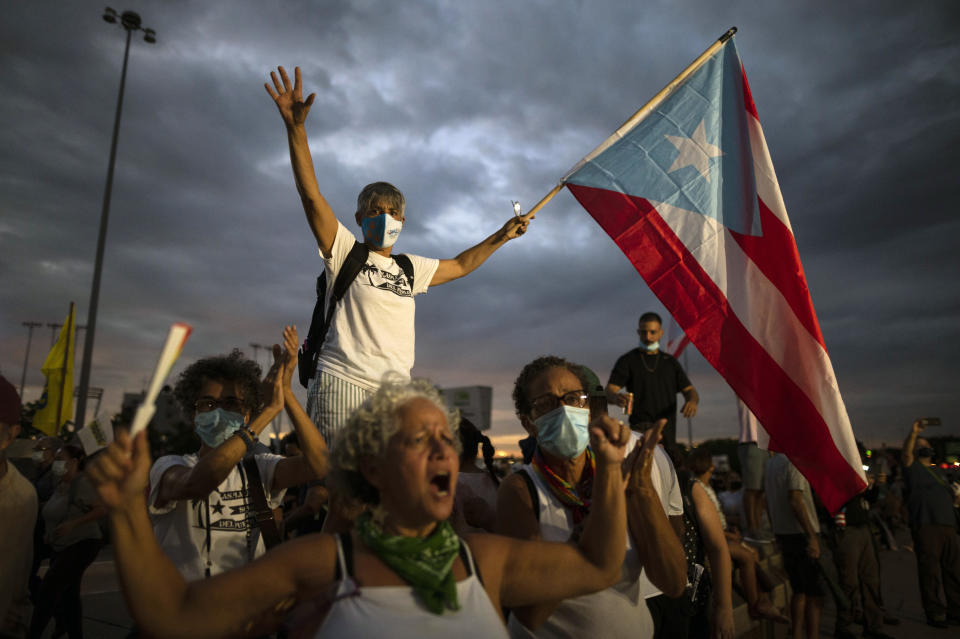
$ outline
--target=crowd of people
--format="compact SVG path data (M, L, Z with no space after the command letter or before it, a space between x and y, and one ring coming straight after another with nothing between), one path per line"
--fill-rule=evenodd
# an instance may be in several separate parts
M79 581L109 536L124 597L136 625L130 635L165 637L374 637L696 637L735 637L733 592L740 591L751 617L792 624L793 636L817 636L823 591L823 554L830 545L838 568L838 637L859 613L867 636L883 639L882 624L895 621L883 611L871 518L884 488L879 480L829 521L833 539L828 545L809 484L784 455L771 456L748 439L741 446L743 481L720 490L712 455L703 448L682 456L676 445L676 415L696 416L700 396L675 358L660 349L662 319L647 312L638 321L639 344L617 360L604 387L590 369L555 355L536 357L519 371L512 391L516 417L526 433L524 461L505 474L494 464L491 440L445 404L433 383L413 379L415 295L471 273L506 243L525 234L533 217L517 213L487 239L447 260L392 253L406 218L404 194L382 181L361 190L354 215L361 241L336 216L318 189L304 125L315 96L303 97L299 68L292 82L281 66L266 86L286 127L294 178L323 266L314 321L303 349L295 327L285 326L267 373L239 351L195 360L180 374L173 392L199 443L194 452L152 458L145 431L131 438L122 427L107 447L88 460L81 449L53 437L35 441L32 477L24 478L3 452L18 434L20 400L12 386L0 377L0 523L25 553L5 553L0 566L0 635L40 637L53 620L55 636L82 637ZM902 456L908 519L915 541L924 607L932 626L960 622L960 555L955 496L936 470L919 422L913 426ZM775 607L769 594L777 581L761 567L760 552L776 542L793 592L788 611ZM294 426L276 455L259 444L261 432L283 410ZM298 368L309 389L304 408L291 387ZM627 424L608 415L608 403L622 408Z

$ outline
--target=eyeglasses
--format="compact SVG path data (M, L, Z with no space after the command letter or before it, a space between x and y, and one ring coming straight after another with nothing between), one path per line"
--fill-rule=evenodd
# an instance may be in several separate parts
M531 407L533 412L537 414L544 414L557 408L561 403L566 406L583 408L587 406L588 396L585 391L581 390L567 391L562 395L556 395L549 393L539 396L531 401Z
M220 407L229 412L243 412L244 406L243 400L237 397L230 396L218 399L207 397L201 398L195 402L195 409L199 412L208 412Z

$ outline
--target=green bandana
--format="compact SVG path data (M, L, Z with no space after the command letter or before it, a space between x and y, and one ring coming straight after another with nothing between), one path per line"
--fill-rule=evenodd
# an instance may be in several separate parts
M365 513L356 521L355 526L361 540L384 562L413 587L429 611L435 614L442 614L445 608L459 611L456 583L453 576L452 565L459 551L460 540L447 520L439 522L434 532L426 538L418 538L386 534L373 520L370 513Z

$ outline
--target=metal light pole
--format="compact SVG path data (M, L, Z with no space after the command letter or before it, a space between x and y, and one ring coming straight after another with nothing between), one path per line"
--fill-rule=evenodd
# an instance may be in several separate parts
M23 402L23 395L27 370L28 366L30 348L32 339L33 328L42 326L42 322L27 321L22 323L22 325L28 328L28 338L23 369L20 386L20 401Z
M87 322L87 330L83 353L76 418L77 427L82 428L85 423L86 402L90 379L90 370L95 334L100 283L109 212L117 144L124 92L131 36L134 31L143 31L145 42L156 43L154 30L141 27L141 17L133 11L124 11L119 17L121 26L126 30L126 43L108 166L108 170L97 244L94 272ZM117 12L107 6L102 17L107 23L116 24L118 19Z

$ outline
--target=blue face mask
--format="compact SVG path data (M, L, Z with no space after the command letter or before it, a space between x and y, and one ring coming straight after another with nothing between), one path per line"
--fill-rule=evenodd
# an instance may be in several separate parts
M562 405L538 418L534 422L537 429L537 439L540 446L550 454L562 459L572 459L577 457L586 449L589 439L588 427L590 415L589 409Z
M654 342L650 344L645 344L641 339L640 344L640 348L646 351L651 353L659 350L659 345L660 347L659 341Z
M210 411L197 413L195 420L195 430L203 442L210 448L215 448L224 442L238 430L246 424L243 414L226 411L220 407Z
M361 228L365 239L376 248L387 248L393 246L397 240L403 224L402 222L385 213L371 217L365 217L361 219Z

